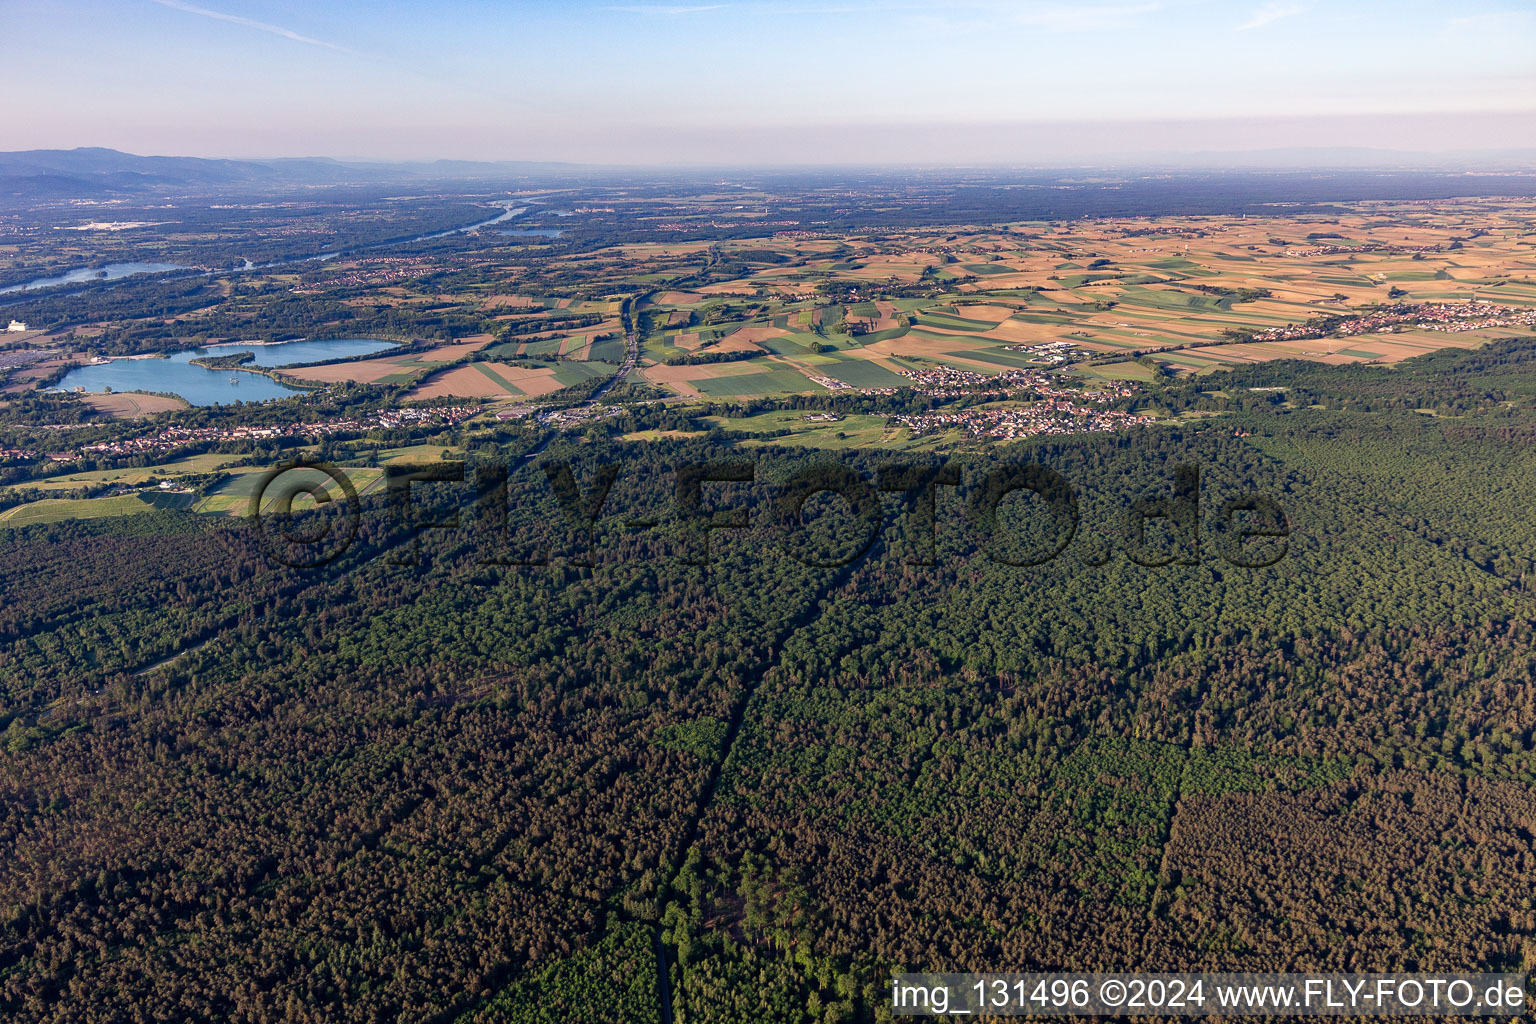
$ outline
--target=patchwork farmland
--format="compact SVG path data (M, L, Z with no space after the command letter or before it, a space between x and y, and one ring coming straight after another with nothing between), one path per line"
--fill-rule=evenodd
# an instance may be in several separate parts
M1014 369L1061 368L1089 382L1178 378L1280 359L1389 364L1444 348L1471 348L1529 331L1536 306L1536 215L1518 201L1468 199L1412 203L1360 202L1308 214L1133 218L845 233L792 231L766 238L626 245L550 255L537 277L510 289L391 286L378 302L450 306L490 327L489 332L382 356L282 371L309 384L395 385L411 400L463 398L515 405L616 374L632 327L641 356L631 382L676 399L744 399L903 387L914 373L937 366L996 375ZM1476 322L1436 323L1444 307L1494 310ZM1411 315L1370 328L1389 309L1407 309Z

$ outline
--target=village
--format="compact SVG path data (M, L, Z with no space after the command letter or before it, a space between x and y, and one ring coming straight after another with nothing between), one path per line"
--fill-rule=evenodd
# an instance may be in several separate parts
M1387 334L1413 329L1457 333L1496 328L1536 325L1536 309L1479 302L1454 304L1402 304L1380 308L1370 313L1346 317L1326 317L1300 324L1289 324L1253 334L1246 340L1257 342L1312 339L1333 336L1351 336L1382 333Z
M1047 435L1062 435L1119 431L1149 425L1156 421L1151 417L1088 405L1066 398L1045 398L1032 404L999 408L975 408L944 412L900 415L894 417L895 422L907 426L917 436L940 433L946 430L958 428L972 438L1006 440Z
M1043 371L1016 369L993 376L943 365L904 374L915 383L914 393L938 399L974 398L1035 399L1025 406L981 407L898 415L892 418L920 436L958 428L971 437L1005 440L1034 436L1115 431L1151 424L1154 419L1108 407L1114 400L1132 398L1143 390L1132 382L1114 382L1092 392L1066 385L1060 377ZM871 389L865 393L893 393L896 389Z
M366 417L347 417L311 422L297 422L275 425L220 427L168 427L148 434L122 439L85 444L73 450L49 452L18 448L0 449L0 461L29 461L41 459L57 462L163 454L186 445L301 437L310 440L380 429L397 429L457 425L482 410L470 406L425 408L410 407L383 411Z

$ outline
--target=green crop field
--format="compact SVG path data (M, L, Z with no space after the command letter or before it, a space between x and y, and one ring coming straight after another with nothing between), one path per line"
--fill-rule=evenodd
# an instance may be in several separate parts
M862 388L900 387L911 383L908 379L866 360L855 357L845 357L817 367L817 372Z
M251 503L269 470L264 467L235 473L212 490L196 506L196 510L203 513L245 515L249 513ZM273 489L264 499L263 512L273 508L281 492L291 486L320 486L333 500L343 496L339 485L321 470L298 469L284 473L280 482L271 485ZM425 445L381 451L379 457L380 464L426 462L438 461L443 448L436 446ZM360 497L385 486L382 468L361 466L340 467ZM296 499L296 506L310 499Z
M782 410L750 416L734 417L717 416L705 417L706 422L732 433L741 434L789 431L772 439L750 439L742 442L751 445L764 444L830 450L858 448L874 445L900 450L910 433L904 428L888 426L887 417L852 414L833 422L814 422L807 420L807 414L797 410Z
M146 467L130 467L82 472L44 478L24 484L29 489L52 490L69 490L77 487L106 484L137 485L156 479L173 479L178 477L211 473L229 464L241 461L246 457L239 455L208 453L173 460Z
M990 322L973 320L953 315L926 310L914 316L914 325L941 330L984 333L994 330L996 325Z
M760 397L779 394L822 392L826 390L792 369L777 368L769 371L700 379L694 384L702 393L717 397Z
M563 386L570 386L594 379L612 375L618 366L601 363L576 362L567 360L555 364L555 380Z
M1156 375L1151 368L1131 361L1082 367L1079 372L1085 376L1111 380L1129 380L1147 382L1153 380Z
M592 347L589 357L592 361L606 362L616 365L622 364L626 354L626 343L623 337L609 339L595 343Z
M195 499L192 494L158 493L141 495L135 494L86 499L46 499L0 511L0 526L17 527L75 519L91 519L141 514L164 509L191 508Z
M970 349L953 351L946 354L957 358L981 361L1012 369L1038 368L1042 363L1024 353L1016 353L1003 350Z
M483 362L470 364L484 376L512 395L524 395L524 392L489 365Z

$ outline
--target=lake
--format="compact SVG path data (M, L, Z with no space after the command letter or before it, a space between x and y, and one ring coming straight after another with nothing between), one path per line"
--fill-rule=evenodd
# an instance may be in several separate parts
M268 401L292 396L304 390L282 384L264 375L238 369L211 369L191 364L190 359L249 351L255 354L254 365L268 368L349 358L379 352L395 347L395 343L376 339L351 338L347 339L307 340L266 345L231 343L180 352L165 358L123 359L77 368L66 374L57 387L67 392L79 387L90 393L140 391L176 394L195 406Z
M83 267L70 270L60 275L40 278L20 284L0 288L0 294L66 285L116 280L134 275L159 273L189 269L184 266L171 263L151 262L120 262L107 264L101 267Z
M272 368L333 361L377 353L395 347L395 343L378 339L358 338L302 340L263 345L234 343L214 345L188 353L186 357L218 356L247 351L254 353L254 359L247 364L267 368Z

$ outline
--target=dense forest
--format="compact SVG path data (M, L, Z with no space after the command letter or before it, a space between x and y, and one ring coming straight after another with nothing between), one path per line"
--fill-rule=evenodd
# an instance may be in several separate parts
M360 498L357 538L339 559L305 570L272 558L273 531L305 537L306 524L211 520L177 512L6 530L0 570L0 1012L9 1020L442 1021L870 1022L883 1019L890 970L1530 970L1536 967L1536 644L1530 583L1536 583L1536 342L1513 341L1383 368L1267 364L1168 389L1156 400L1204 417L1137 432L1038 439L894 472L890 452L747 448L717 435L643 443L596 435L557 442L531 460L532 436L470 455L463 477ZM1071 488L1071 530L1051 488L1007 488L1043 466ZM1284 527L1245 541L1233 532L1262 510ZM1258 542L1272 558L1229 557ZM839 481L851 501L814 486Z

